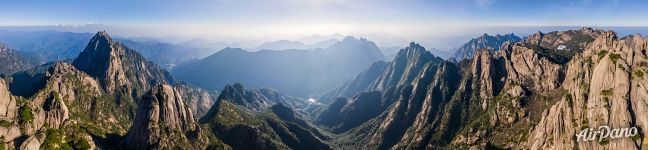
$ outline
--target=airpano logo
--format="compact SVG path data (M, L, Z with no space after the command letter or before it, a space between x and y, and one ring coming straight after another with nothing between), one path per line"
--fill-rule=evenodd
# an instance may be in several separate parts
M615 128L613 129L608 126L601 126L596 129L592 128L588 128L584 129L578 134L576 136L578 142L585 141L597 141L600 143L605 143L609 142L610 139L625 138L633 138L633 139L639 136L639 131L636 127L624 128Z

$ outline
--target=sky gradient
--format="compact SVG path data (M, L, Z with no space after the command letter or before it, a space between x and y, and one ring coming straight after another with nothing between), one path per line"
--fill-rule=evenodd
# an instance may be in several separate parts
M536 1L524 0L454 0L450 1L432 0L206 0L202 1L192 0L181 1L163 0L113 0L109 1L91 0L78 1L68 0L50 1L0 1L0 26L69 25L79 26L89 24L100 24L129 30L125 33L148 35L168 36L172 35L230 37L234 38L253 37L257 38L270 37L291 38L316 34L328 35L338 33L346 35L376 36L417 39L431 35L456 34L478 27L535 26L648 26L648 2L637 0L540 0Z

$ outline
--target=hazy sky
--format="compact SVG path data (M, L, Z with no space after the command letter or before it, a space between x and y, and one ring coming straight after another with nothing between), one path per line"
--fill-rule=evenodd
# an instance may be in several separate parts
M640 0L631 1L627 0L467 0L284 0L133 0L41 0L43 1L0 1L0 26L49 25L82 25L95 23L131 29L128 33L147 35L169 35L231 37L273 37L286 38L317 34L328 35L336 33L351 35L392 37L404 40L412 40L428 38L434 35L454 34L465 32L473 27L493 26L497 27L506 26L648 26L648 1Z

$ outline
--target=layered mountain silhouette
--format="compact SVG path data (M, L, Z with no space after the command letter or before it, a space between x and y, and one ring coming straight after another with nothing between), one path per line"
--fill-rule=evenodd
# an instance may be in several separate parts
M23 57L27 57L37 65L48 63L54 61L65 61L75 59L94 35L93 33L79 33L56 31L22 31L0 30L0 43L4 43L4 45L19 52ZM122 43L135 50L150 61L154 62L164 69L170 69L179 64L207 56L224 47L225 43L205 45L206 46L197 46L191 42L172 44L152 39L144 39L117 37L113 39ZM209 41L201 41L203 44Z
M0 40L8 46L22 52L26 55L34 57L38 64L43 64L48 62L65 60L69 59L73 59L77 57L78 53L82 51L90 39L93 35L93 33L82 33L64 32L47 30L45 31L22 31L0 30Z
M310 49L325 48L329 47L334 44L339 42L339 40L337 39L330 39L326 40L323 40L315 43L309 44L305 44L301 42L297 41L284 40L280 40L272 42L267 42L263 43L256 47L256 49L261 50L278 50L297 49L301 49L306 50Z
M313 94L319 94L335 87L354 76L361 71L369 67L373 62L385 60L383 56L374 43L361 38L346 37L345 39L325 49L318 49L309 51L303 50L286 50L280 51L264 50L256 52L250 52L237 48L226 48L206 58L199 61L176 67L173 72L181 79L190 83L209 90L221 90L225 85L238 82L253 88L260 88L269 87L286 94L301 97L308 97Z

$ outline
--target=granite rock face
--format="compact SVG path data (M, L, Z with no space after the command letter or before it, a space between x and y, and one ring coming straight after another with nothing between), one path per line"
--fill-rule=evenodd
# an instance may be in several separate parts
M201 133L200 127L196 122L193 116L191 109L187 107L183 98L176 88L170 85L160 85L152 88L140 101L135 119L131 128L124 141L125 147L132 149L162 149L166 148L170 149L182 147L187 148L202 149L206 147L207 137Z
M9 91L6 82L2 79L0 79L0 120L4 122L8 122L11 124L7 125L0 126L0 135L4 136L3 142L8 142L12 141L20 136L21 132L17 123L14 123L14 120L17 120L18 107L16 103L18 97L13 96Z
M177 91L182 98L187 103L187 107L194 113L194 118L199 118L205 115L207 112L215 102L217 96L213 96L212 93L209 92L203 89L202 89L188 85L175 85L177 86L173 86L177 89Z
M534 35L524 42L504 43L497 52L482 49L476 52L471 60L457 63L435 62L418 55L402 55L407 57L397 57L373 83L365 88L380 92L381 96L373 99L373 103L391 102L385 110L377 116L343 132L343 138L334 140L347 148L390 149L438 149L442 148L481 149L499 148L512 149L640 149L644 140L643 135L611 140L603 142L577 142L574 137L584 128L607 125L613 128L637 127L645 134L645 108L643 84L648 63L646 59L647 39L637 35L619 38L613 32L584 28L580 30L573 30ZM353 105L354 101L339 97L318 118L325 119L331 116L342 116L344 108ZM561 45L582 46L583 50L560 50L556 48ZM404 54L409 53L405 50L400 51ZM336 117L342 120L346 117Z
M636 127L641 129L640 133L647 133L646 127L648 118L645 114L646 108L645 80L644 73L646 69L646 48L648 48L648 39L637 35L618 38L614 32L609 31L603 33L585 48L583 54L578 54L570 61L562 88L568 91L569 96L562 99L542 114L546 115L533 130L526 146L531 149L541 149L545 148L562 149L572 148L587 149L640 149L645 141L645 137L612 139L606 143L602 143L595 141L577 142L572 137L580 132L584 128L590 127L595 128L606 125L612 128L621 128Z

